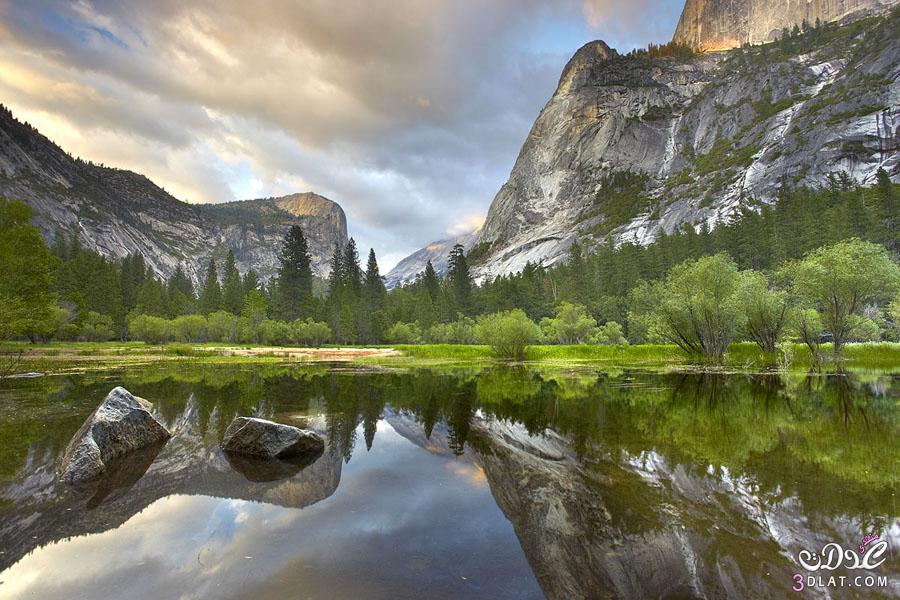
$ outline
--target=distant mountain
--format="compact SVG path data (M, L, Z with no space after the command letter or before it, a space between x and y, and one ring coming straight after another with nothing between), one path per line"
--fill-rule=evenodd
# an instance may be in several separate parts
M331 200L310 192L274 198L203 205L191 204L178 200L144 176L130 171L100 166L74 158L28 124L17 121L8 109L0 106L0 195L25 202L33 208L35 223L49 242L57 232L77 233L83 245L107 257L120 258L130 253L140 253L157 275L169 276L180 263L195 283L205 277L205 266L211 256L222 258L233 249L241 273L253 267L265 281L273 275L283 237L292 224L300 224L309 241L314 267L319 275L327 275L334 242L347 242L346 216L340 206Z
M819 186L842 171L864 185L873 183L878 169L884 169L894 181L900 180L900 8L889 13L809 31L777 43L714 53L687 53L671 47L656 53L621 55L600 40L580 48L563 70L557 89L532 126L509 177L495 197L470 255L476 276L483 277L520 271L528 261L551 265L564 259L575 239L589 246L609 241L647 244L660 235L688 226L717 226L755 201L772 202L783 187ZM691 2L687 6L766 6L773 14L801 4L793 0ZM724 11L713 25L725 31L740 14ZM834 6L849 4L843 0L828 1ZM859 0L860 7L879 3Z
M477 235L477 231L456 237L434 242L408 256L399 262L385 277L386 284L389 289L404 284L414 281L417 275L425 270L427 262L431 261L433 267L439 275L444 275L448 269L448 254L456 244L462 244L467 251L471 248Z

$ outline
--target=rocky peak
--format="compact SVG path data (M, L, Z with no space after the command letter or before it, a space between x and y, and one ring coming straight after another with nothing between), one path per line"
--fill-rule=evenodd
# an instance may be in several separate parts
M773 41L784 28L792 28L805 22L812 24L819 20L823 22L831 22L868 13L879 12L897 4L900 0L687 0L675 33L673 41L704 51L725 50L741 46L745 43L756 44Z
M230 249L235 253L238 268L242 273L252 268L266 281L274 274L283 238L292 225L301 226L308 240L314 269L319 276L326 276L330 270L329 260L335 243L346 244L347 224L344 212L337 203L312 192L300 193L282 197L204 205L189 204L175 198L144 176L130 171L111 168L74 158L28 124L16 120L9 110L0 105L0 195L23 201L33 208L35 223L48 241L60 230L68 234L76 233L86 247L108 258L119 259L130 253L140 253L157 276L168 277L180 265L197 284L204 278L206 265L212 256L220 263Z

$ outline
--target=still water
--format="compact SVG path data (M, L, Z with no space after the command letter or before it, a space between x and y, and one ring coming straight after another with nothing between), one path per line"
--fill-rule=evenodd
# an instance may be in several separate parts
M475 370L366 371L330 366L150 369L0 381L0 598L255 598L767 598L900 598L900 377L882 374L760 376L544 371L498 367ZM98 482L76 488L55 482L56 466L69 438L115 384L149 400L174 435L166 444L129 457ZM217 446L228 423L242 414L318 429L327 440L326 453L313 464L259 465L224 456ZM877 534L888 546L880 564L870 569L808 570L798 560L804 549L819 556L826 543L856 549L866 534ZM805 590L793 592L799 574Z

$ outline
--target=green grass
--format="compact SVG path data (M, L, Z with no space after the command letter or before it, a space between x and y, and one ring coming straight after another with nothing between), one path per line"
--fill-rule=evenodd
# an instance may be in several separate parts
M256 364L280 364L309 361L299 358L287 358L276 351L249 356L233 356L216 349L228 345L218 344L174 344L155 346L140 342L64 343L30 344L13 342L0 344L0 354L9 356L24 352L14 371L55 373L77 371L94 371L106 369L168 363L189 362L193 365ZM600 366L612 368L677 369L725 369L744 372L783 369L805 372L816 366L805 346L796 343L787 346L790 363L786 366L783 354L767 355L754 344L745 342L732 344L721 365L696 357L691 357L672 345L632 345L612 346L590 345L536 345L528 348L525 363L552 367L581 366ZM464 366L502 362L487 345L467 345L434 344L430 345L393 345L401 356L372 356L347 359L360 364L403 367ZM828 371L840 368L900 372L900 343L865 343L848 345L839 360L834 360L831 345L823 345L820 352L824 360L820 367ZM245 345L228 347L252 348Z

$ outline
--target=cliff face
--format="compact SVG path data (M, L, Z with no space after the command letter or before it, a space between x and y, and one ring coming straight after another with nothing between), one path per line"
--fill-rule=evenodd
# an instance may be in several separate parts
M524 144L510 176L496 196L476 244L475 274L484 277L519 271L529 261L551 265L564 259L575 238L590 244L604 241L650 243L662 230L668 233L686 225L717 225L752 200L773 201L781 186L821 185L829 174L845 171L862 183L873 183L878 168L884 168L895 181L900 179L900 11L896 11L780 44L679 58L649 58L619 55L602 42L592 42L578 51L564 70L556 92L540 114Z
M78 234L83 245L109 258L120 258L130 253L141 253L156 275L169 276L180 263L195 283L205 276L205 266L211 256L222 260L229 250L234 250L240 272L253 268L266 280L274 274L278 255L285 233L294 224L300 225L309 241L315 270L321 275L327 275L334 242L347 243L347 227L345 215L339 205L319 195L308 193L275 198L210 205L194 205L179 201L144 176L128 171L104 167L74 159L32 127L15 120L9 111L0 107L0 195L28 203L34 209L34 221L49 242L58 230Z
M826 23L871 12L881 11L898 3L898 0L687 0L675 33L673 41L690 46L698 50L713 51L734 48L746 43L757 44L775 40L784 27L791 28L804 22L814 24L817 20Z

